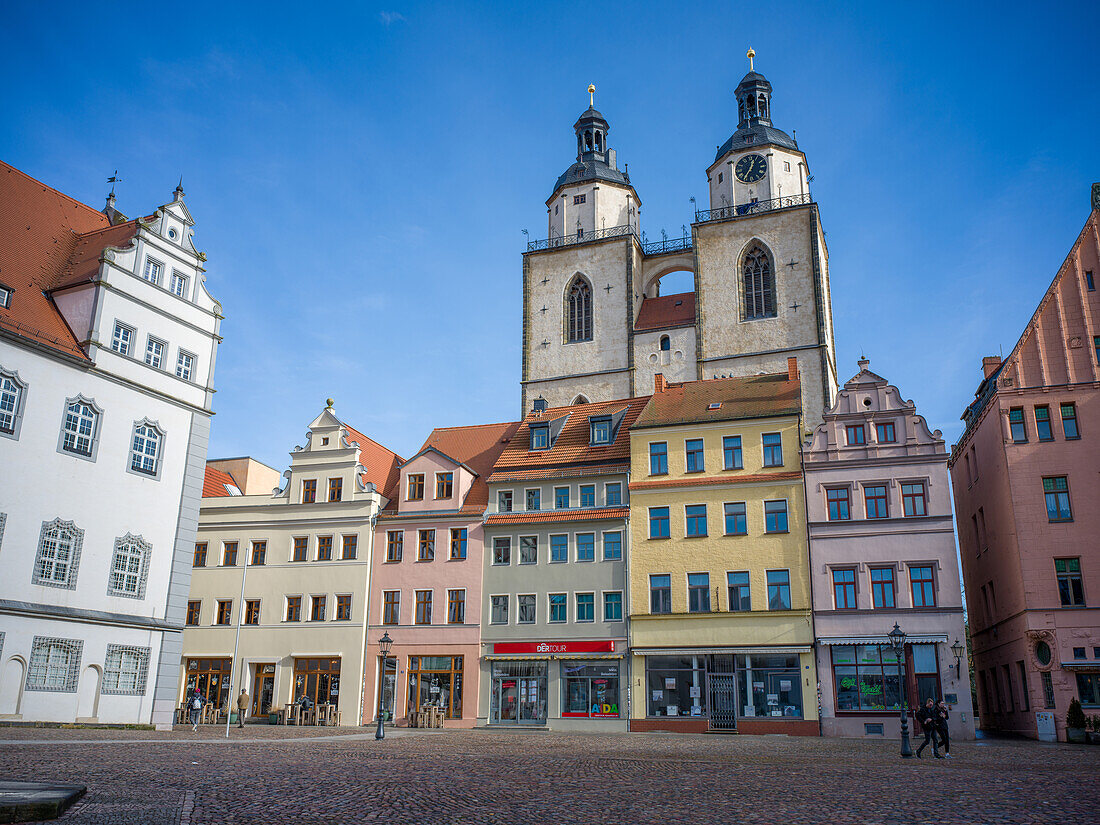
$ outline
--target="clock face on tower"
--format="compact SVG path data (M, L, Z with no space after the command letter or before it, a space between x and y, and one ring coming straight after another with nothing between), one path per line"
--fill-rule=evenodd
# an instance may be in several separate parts
M742 157L737 163L735 167L735 173L737 178L744 183L754 183L759 181L766 175L767 169L767 162L765 158L758 154L749 154Z

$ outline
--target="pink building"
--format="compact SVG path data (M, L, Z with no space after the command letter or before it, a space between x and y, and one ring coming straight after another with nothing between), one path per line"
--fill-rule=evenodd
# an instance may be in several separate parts
M374 700L364 706L364 725L378 718L377 678L382 662L376 643L385 631L394 641L383 683L383 705L389 719L406 725L411 714L431 706L443 708L447 727L473 727L477 716L483 553L482 519L489 498L485 479L516 429L518 423L435 429L419 452L402 465L396 488L386 492L391 501L376 523L368 622L368 654L374 648L375 667L366 669L364 695Z
M964 618L944 441L939 430L931 432L913 404L883 378L868 370L869 361L859 360L860 372L844 385L833 408L826 413L803 457L810 542L810 568L823 735L898 737L902 699L913 709L929 697L946 700L953 711L950 727L953 738L974 739L974 720L969 679L952 649L965 650ZM891 649L887 635L896 623L908 636L903 663Z
M1091 215L1015 346L1003 361L995 356L983 359L984 378L963 417L967 426L950 459L969 616L981 727L1052 739L1051 716L1062 739L1069 700L1079 698L1088 715L1100 711L1100 497L1100 299L1095 280L1100 277L1100 184L1093 184Z

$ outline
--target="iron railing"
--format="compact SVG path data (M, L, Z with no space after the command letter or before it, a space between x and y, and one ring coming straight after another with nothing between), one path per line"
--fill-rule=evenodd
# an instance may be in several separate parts
M803 194L786 196L769 200L727 206L716 209L696 211L696 223L744 217L786 208L811 204L813 200L808 192Z
M682 251L691 249L693 245L691 236L683 236L685 237L666 239L659 241L647 242L642 244L643 251L645 255L650 256Z
M591 242L608 238L632 235L637 235L637 228L631 224L627 224L586 232L580 231L562 236L541 240L529 241L527 245L527 252L550 249Z

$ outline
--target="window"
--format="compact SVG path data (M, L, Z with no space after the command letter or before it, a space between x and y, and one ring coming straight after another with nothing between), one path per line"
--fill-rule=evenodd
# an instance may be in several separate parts
M342 538L342 551L341 558L344 560L353 560L357 558L357 535L344 535Z
M747 511L745 502L724 503L725 535L747 535Z
M577 194L579 195L574 195L573 204L576 205L585 203L586 199L586 194Z
M903 483L901 486L904 516L908 517L923 516L927 515L927 499L925 486L923 482L916 482L912 483Z
M1093 291L1095 290L1093 273L1092 270L1086 270L1085 274L1086 278L1086 285L1088 291Z
M245 601L244 624L249 625L259 625L260 600L256 599L250 599Z
M663 442L649 444L650 466L650 475L664 475L668 473L667 452L667 443Z
M525 490L525 507L527 511L536 511L540 510L541 502L541 489L537 488Z
M436 472L436 490L435 495L436 499L450 499L453 494L453 472Z
M146 584L151 546L142 539L128 533L125 537L116 540L108 588L108 595L139 599L145 598Z
M171 292L178 297L187 298L187 277L174 270L171 275L170 288Z
M710 611L709 573L689 573L687 577L688 589L688 611L693 613Z
M590 445L594 446L603 445L611 444L611 417L590 418Z
M403 530L387 531L386 562L399 562L402 560L403 548Z
M315 479L308 479L302 481L302 503L307 504L316 503L316 485L317 483Z
M189 626L196 626L200 624L201 605L201 601L188 601L187 606L187 610L185 623Z
M855 569L833 569L832 576L835 609L849 609L853 610L857 608L856 596Z
M747 571L727 572L728 596L728 605L731 612L751 611L749 575Z
M215 625L227 625L231 624L232 600L218 600L217 605Z
M510 565L510 552L511 542L510 537L495 537L493 544L493 565Z
M902 702L902 683L897 655L888 645L862 645L858 646L830 646L836 701L836 710L841 711L898 711Z
M0 434L17 438L20 427L25 386L19 381L15 374L0 371Z
M1083 581L1081 570L1080 558L1061 558L1055 560L1056 575L1061 606L1072 607L1085 606L1083 591Z
M857 424L853 425L846 425L846 438L848 446L855 446L866 444L865 433L865 429L863 424Z
M685 441L685 468L687 473L703 472L705 468L703 441L702 439L693 439Z
M418 500L422 500L424 496L424 474L408 474L407 479L407 500L411 501Z
M32 643L31 654L26 676L25 689L35 691L76 692L78 683L83 642L79 640L34 636Z
M134 330L116 321L110 349L124 356L132 356Z
M686 529L686 533L687 537L705 537L707 533L706 505L688 505L685 507Z
M293 548L292 561L298 562L307 560L308 552L308 537L295 537L293 540Z
M490 624L508 624L508 613L509 599L508 595L494 595L490 597Z
M567 621L567 594L563 593L551 593L549 596L549 623L563 623Z
M768 610L787 610L792 608L791 598L789 570L773 570L767 572L768 604Z
M576 561L581 562L594 561L595 555L595 535L592 533L578 533L576 536Z
M511 512L512 508L513 496L512 491L499 491L498 496L498 512Z
M935 607L936 603L933 570L931 566L921 566L919 567L910 567L910 575L913 603L913 607Z
M1021 686L1022 700L1023 709L1025 712L1030 711L1030 697L1024 661L1017 661L1018 674Z
M538 541L537 536L524 536L519 539L520 554L519 552L519 564L537 564L538 560Z
M4 286L0 286L0 308L9 308L11 304L11 299L13 292L10 288Z
M765 529L766 533L783 533L788 532L787 501L764 501Z
M180 378L188 381L192 380L194 361L194 356L180 350L177 355L177 361L175 375Z
M1080 436L1078 428L1075 406L1075 403L1062 403L1060 407L1064 437L1068 440L1078 439Z
M607 483L605 486L605 505L609 507L622 505L622 484L617 483Z
M669 352L671 348L671 343L669 335L662 335L659 340L659 347L660 351L665 352Z
M323 595L315 595L311 597L311 621L324 621L326 613L326 604L327 598Z
M1044 707L1050 709L1055 708L1055 696L1052 681L1052 674L1048 671L1041 671L1040 673L1044 696Z
M1009 415L1009 419L1011 435L1014 442L1019 443L1027 441L1026 425L1024 418L1024 413L1022 408L1011 408Z
M576 611L575 622L594 622L594 593L576 593Z
M206 542L195 543L195 546L193 560L193 567L197 568L206 566L206 562L208 546Z
M336 595L336 609L334 619L337 621L351 621L351 615L352 596L348 594Z
M420 625L430 625L432 622L432 606L433 590L417 590L415 593L415 624Z
M534 451L539 450L548 450L550 446L549 429L549 425L533 425L530 429L530 450Z
M781 434L777 433L772 433L768 434L763 434L762 439L764 459L764 467L777 467L783 465Z
M603 535L603 561L622 560L622 532L605 532Z
M82 397L67 402L64 424L62 447L67 452L86 457L92 457L98 436L98 426L100 414L92 404L82 398Z
M846 520L850 520L850 490L846 487L840 488L827 488L826 493L827 497L828 517L829 521Z
M571 284L567 292L567 343L578 342L593 340L592 308L592 291L588 281L578 274Z
M146 261L142 277L146 280L159 285L162 266L160 263L148 257Z
M165 346L164 342L158 340L150 336L147 340L147 345L144 358L145 363L157 369L161 369L163 364L163 359Z
M453 560L464 560L467 556L467 528L451 528L450 533L450 558Z
M328 502L340 502L342 499L342 478L330 478L328 481Z
M603 594L604 614L604 622L621 622L623 619L622 606L622 592L606 592Z
M330 561L332 558L333 536L319 536L317 540L317 561Z
M664 574L662 575L650 575L651 614L666 614L671 613L671 575Z
M1072 512L1068 490L1068 482L1066 477L1048 477L1043 479L1043 484L1047 513L1049 522L1059 522L1072 521Z
M400 599L400 591L393 590L383 592L383 614L382 623L385 625L399 625Z
M649 536L651 539L660 538L670 538L669 507L650 507L648 511L649 513Z
M883 422L875 424L876 430L876 438L879 443L896 443L896 437L895 426L894 422Z
M34 584L75 590L77 573L83 537L83 532L72 523L56 519L42 525L33 578Z
M866 508L866 515L867 519L884 518L888 517L888 510L887 489L885 485L873 485L864 487L865 502Z
M452 589L448 591L448 618L447 620L449 624L465 624L465 599L466 591L463 589Z
M871 568L870 573L873 607L879 609L895 607L895 589L894 568Z
M238 542L224 542L223 547L222 566L236 566L237 562Z
M1074 660L1082 660L1086 659L1086 647L1072 647L1072 653Z
M595 485L581 485L579 489L580 495L580 506L583 508L590 508L595 507Z
M256 566L261 566L265 564L267 543L266 541L252 541L251 565Z
M555 487L555 509L566 509L569 507L570 493L569 487Z
M743 320L749 320L776 316L775 288L773 271L769 255L757 244L750 249L742 260L743 294Z
M423 562L434 560L435 529L423 529L418 531L418 561Z
M550 560L552 563L559 562L568 562L568 539L567 535L552 535L550 538Z
M536 596L532 594L523 594L517 596L517 624L534 624L536 620Z
M743 469L741 436L725 436L723 440L724 469Z
M288 596L286 599L286 622L299 622L301 619L301 596Z
M1075 673L1080 703L1084 706L1093 707L1100 706L1100 673L1086 673L1079 672Z
M1049 441L1053 440L1053 436L1049 406L1043 405L1034 407L1037 437L1039 441Z

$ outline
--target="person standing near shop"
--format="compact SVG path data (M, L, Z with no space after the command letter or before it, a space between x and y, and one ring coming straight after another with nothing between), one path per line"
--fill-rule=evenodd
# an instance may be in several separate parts
M250 698L245 689L242 688L237 700L236 706L237 706L238 725L239 729L244 727L243 722L244 716L250 704Z
M924 748L931 742L935 758L942 758L938 750L937 729L937 716L934 699L928 698L924 706L919 709L916 715L917 721L921 724L925 737L924 741L917 749L916 754L919 759Z
M950 747L948 723L949 715L949 709L946 703L941 700L936 707L935 719L936 725L936 731L939 736L945 758L951 758L950 753Z
M203 704L201 695L197 687L191 695L188 702L190 720L192 724L193 731L197 731L197 727Z

